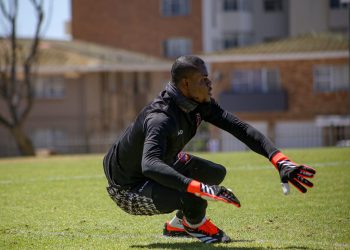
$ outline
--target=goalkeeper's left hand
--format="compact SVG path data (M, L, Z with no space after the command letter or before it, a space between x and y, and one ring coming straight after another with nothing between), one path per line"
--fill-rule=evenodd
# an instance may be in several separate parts
M271 161L276 168L279 172L282 184L282 188L285 195L289 194L290 190L288 183L289 182L295 186L300 192L304 193L308 192L307 191L306 187L313 187L313 183L305 178L313 178L316 173L316 170L308 166L303 165L299 165L289 160L285 155L279 152L272 157Z
M189 184L187 188L187 192L192 193L206 200L221 201L234 205L239 208L241 206L240 202L230 189L228 189L222 186L214 185L209 185L199 182L195 180L192 180Z

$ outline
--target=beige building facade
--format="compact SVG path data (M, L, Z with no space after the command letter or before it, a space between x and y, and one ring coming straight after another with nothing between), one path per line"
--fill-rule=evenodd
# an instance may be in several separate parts
M34 105L25 125L24 129L32 140L37 150L45 149L54 153L79 153L102 152L116 139L119 134L135 117L145 104L153 99L165 85L169 79L170 62L136 53L75 41L42 41L39 62L38 72L34 81L34 90L35 94ZM5 128L0 125L0 156L16 155L18 152L13 138ZM0 110L2 114L6 109L5 104L0 102Z
M200 55L206 61L213 84L213 93L215 98L223 108L251 124L277 144L278 148L334 146L347 145L350 139L350 96L348 40L342 36L326 34L311 34L264 44ZM43 149L57 153L81 153L104 152L124 129L133 121L140 110L158 94L169 80L172 61L162 60L142 54L76 41L43 41L41 45L40 65L35 85L35 104L25 125L25 130L33 141L37 150ZM197 135L186 150L202 150L223 151L243 150L247 148L227 133L202 123ZM4 128L0 126L0 156L17 155L17 150L13 138ZM0 111L4 112L5 106L0 102Z

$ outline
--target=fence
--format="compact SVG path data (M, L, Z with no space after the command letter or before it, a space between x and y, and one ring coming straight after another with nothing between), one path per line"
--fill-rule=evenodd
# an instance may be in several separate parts
M297 148L320 147L329 146L350 147L350 126L344 127L328 127L324 128L316 127L311 127L306 124L299 124L292 128L284 124L276 127L275 136L272 140L278 148ZM89 138L74 136L76 137L63 138L59 140L36 141L35 146L38 152L43 152L47 154L74 154L97 153L105 153L117 138L118 134L112 134L101 137L96 136ZM186 146L184 150L193 152L198 151L209 151L213 152L224 151L241 151L248 150L247 146L226 132L222 132L221 137L217 139L210 138L209 132L205 130L199 132ZM14 143L8 143L12 138L4 138L6 143L0 143L0 157L19 155ZM265 135L267 131L260 131ZM259 127L264 129L264 126Z

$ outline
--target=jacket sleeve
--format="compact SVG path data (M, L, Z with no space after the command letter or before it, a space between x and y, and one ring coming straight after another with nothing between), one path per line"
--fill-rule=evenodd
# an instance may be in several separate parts
M237 117L230 113L224 110L212 99L208 107L205 108L205 112L204 119L205 120L222 129L228 132L234 136L249 147L253 151L264 156L269 159L279 151L269 139L256 129L247 123L242 121Z
M164 158L167 147L167 141L170 135L171 137L172 125L171 120L165 114L161 114L157 114L149 115L145 121L144 125L145 137L142 160L142 172L146 177L151 179L164 186L179 190L180 191L186 191L189 183L191 179L186 177L178 172L170 166L164 162Z

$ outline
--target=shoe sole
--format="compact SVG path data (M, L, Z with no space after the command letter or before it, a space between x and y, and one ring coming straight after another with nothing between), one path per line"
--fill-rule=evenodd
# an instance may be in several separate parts
M184 231L183 232L179 231L171 231L163 230L163 236L170 237L183 237L190 238L191 236L187 233Z
M188 228L185 224L184 227L184 228L187 233L193 237L198 239L199 240L203 243L209 244L218 243L228 243L232 241L231 238L226 235L222 230L218 229L219 231L216 237L214 236L209 235L196 231L195 231L189 227Z

